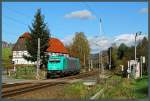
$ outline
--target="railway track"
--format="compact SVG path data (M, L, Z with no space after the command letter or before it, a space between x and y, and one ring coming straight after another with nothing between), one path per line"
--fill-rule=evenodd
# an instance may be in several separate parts
M2 85L2 98L5 98L14 96L28 92L35 90L37 90L43 88L54 86L58 85L59 84L65 84L69 83L66 81L71 80L85 78L89 76L95 75L99 72L97 71L93 71L91 72L87 72L76 75L65 77L60 79L62 79L65 81L55 82L41 82L37 83L39 82L31 83L32 82L28 83L24 83L10 84L6 84Z
M2 88L7 88L17 86L19 86L23 84L29 84L27 83L16 83L12 84L4 84L3 83Z
M31 86L27 85L26 86L11 90L8 90L2 91L2 98L5 98L17 95L17 94L21 94L35 90L47 87L59 85L57 84L65 84L65 82L59 82L51 83L53 82L49 83L47 83L33 84L29 85Z
M85 78L89 76L95 75L99 72L97 71L93 71L89 72L81 73L80 74L66 77L62 78L65 79L72 79L70 80L76 79Z

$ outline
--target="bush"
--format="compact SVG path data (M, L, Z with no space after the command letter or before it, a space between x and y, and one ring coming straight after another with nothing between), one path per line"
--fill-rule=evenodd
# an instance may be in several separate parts
M18 67L16 68L16 72L12 74L12 77L16 79L35 79L36 73L36 68L33 66L24 66L22 67Z

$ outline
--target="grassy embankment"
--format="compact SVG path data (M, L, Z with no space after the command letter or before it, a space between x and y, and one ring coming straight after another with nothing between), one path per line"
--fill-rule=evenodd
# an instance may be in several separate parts
M16 72L11 74L11 78L20 79L32 79L32 80L36 79L36 67L34 66L20 66L16 68ZM47 73L43 70L39 70L40 79L45 79L46 75L44 74Z
M132 79L122 78L120 83L113 85L109 85L107 86L105 91L104 92L103 96L99 96L99 99L147 99L148 97L148 77L146 76L141 79L134 80Z
M64 97L68 99L88 99L94 95L97 92L101 89L104 88L104 90L102 94L97 97L97 99L147 99L148 97L148 78L149 77L145 76L141 79L134 80L132 79L123 78L119 76L115 76L115 74L113 77L108 79L102 83L98 84L96 84L96 86L90 89L89 89L85 86L84 86L82 82L77 83L69 85L66 86L64 90Z

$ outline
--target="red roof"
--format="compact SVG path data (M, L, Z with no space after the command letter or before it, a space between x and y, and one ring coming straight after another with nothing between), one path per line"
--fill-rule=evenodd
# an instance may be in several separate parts
M63 44L59 39L55 38L50 38L48 44L49 42L49 46L47 50L45 51L49 52L60 53L68 54L68 52L66 48L65 48Z
M12 49L14 51L19 51L26 50L25 39L30 38L30 34L27 32L26 32L22 35L21 35L15 44Z
M50 38L48 41L49 46L46 51L49 52L57 53L61 53L68 54L68 52L66 48L65 48L63 44L59 39L55 38ZM30 35L30 33L29 32L25 32L24 34L20 36L18 40L13 49L21 50L20 47L24 47L25 48L21 48L25 50L26 49L25 42L26 37L27 38L31 38Z
M21 38L30 38L30 33L29 32L25 32L24 34L19 37Z

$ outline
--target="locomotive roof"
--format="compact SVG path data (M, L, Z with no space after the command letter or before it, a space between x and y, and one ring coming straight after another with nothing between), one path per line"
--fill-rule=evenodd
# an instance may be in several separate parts
M51 58L55 59L56 57L56 59L59 58L63 57L66 58L74 60L73 59L75 60L79 58L71 57L59 56L52 56L49 58Z

